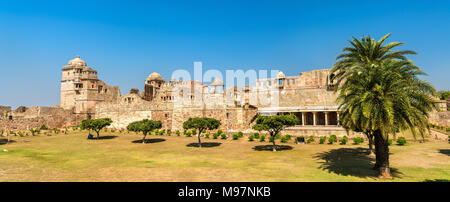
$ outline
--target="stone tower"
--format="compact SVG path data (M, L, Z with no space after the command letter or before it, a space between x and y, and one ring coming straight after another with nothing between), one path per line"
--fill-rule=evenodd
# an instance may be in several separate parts
M77 57L69 61L68 65L64 66L62 69L61 92L61 107L72 110L76 114L82 115L87 118L92 118L95 113L95 107L98 102L111 101L120 98L120 92L118 87L111 87L107 85L102 81L97 78L97 71L87 66L86 62L82 60L78 55Z

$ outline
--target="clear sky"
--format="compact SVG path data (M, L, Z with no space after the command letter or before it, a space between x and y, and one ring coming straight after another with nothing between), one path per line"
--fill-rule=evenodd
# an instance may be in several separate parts
M88 1L80 0L48 1L22 0L8 1L0 0L0 104L16 107L21 105L30 106L59 104L61 69L71 59L79 54L91 68L98 70L100 78L110 85L119 85L123 95L131 88L143 88L145 78L155 70L167 79L175 69L193 70L193 61L203 61L203 71L210 69L279 69L287 75L297 75L301 72L315 69L330 68L343 47L347 46L351 36L369 35L377 39L388 33L393 33L389 41L399 41L407 43L401 48L417 51L420 55L411 57L429 76L424 78L433 83L438 90L450 90L450 1L431 0L423 1L368 0L354 1L345 0L327 1L323 0L295 1L221 1L217 0L203 1L182 0L178 1Z

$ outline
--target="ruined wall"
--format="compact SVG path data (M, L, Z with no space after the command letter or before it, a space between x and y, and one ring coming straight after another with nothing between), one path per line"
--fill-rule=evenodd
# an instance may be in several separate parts
M65 110L60 107L41 107L37 107L25 108L25 111L21 110L15 110L10 113L12 120L8 119L0 119L0 128L3 128L7 130L28 130L34 128L40 128L41 125L45 125L51 128L55 127L60 128L66 126L70 126L76 122L77 118L70 110Z
M450 127L450 111L445 111L441 112L434 112L430 113L430 115L429 122L443 126Z

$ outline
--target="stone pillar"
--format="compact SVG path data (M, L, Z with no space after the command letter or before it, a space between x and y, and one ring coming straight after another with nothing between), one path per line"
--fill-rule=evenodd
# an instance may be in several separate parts
M301 112L302 118L302 126L305 126L305 116L306 116L304 112Z
M325 118L325 124L327 127L328 123L328 112L324 112Z
M317 114L317 112L313 112L313 125L316 126Z

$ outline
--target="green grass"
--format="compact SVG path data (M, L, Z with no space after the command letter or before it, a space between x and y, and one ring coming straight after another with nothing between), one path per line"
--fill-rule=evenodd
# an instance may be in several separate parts
M435 142L417 143L409 140L407 146L391 145L391 166L395 177L391 180L377 178L377 172L372 169L374 159L366 155L367 144L353 145L351 140L347 145L310 144L306 145L297 145L292 142L282 143L293 149L275 152L254 150L254 146L269 145L269 143L256 141L250 142L245 137L238 140L203 139L202 142L213 142L222 143L218 146L198 148L186 146L197 141L197 137L171 136L147 136L153 143L142 144L132 142L143 137L135 134L104 133L100 136L118 136L112 139L86 140L86 132L67 135L59 134L54 136L24 137L11 137L15 142L8 144L0 143L0 181L378 181L430 181L450 180L450 148L448 142ZM9 152L1 152L5 148Z

